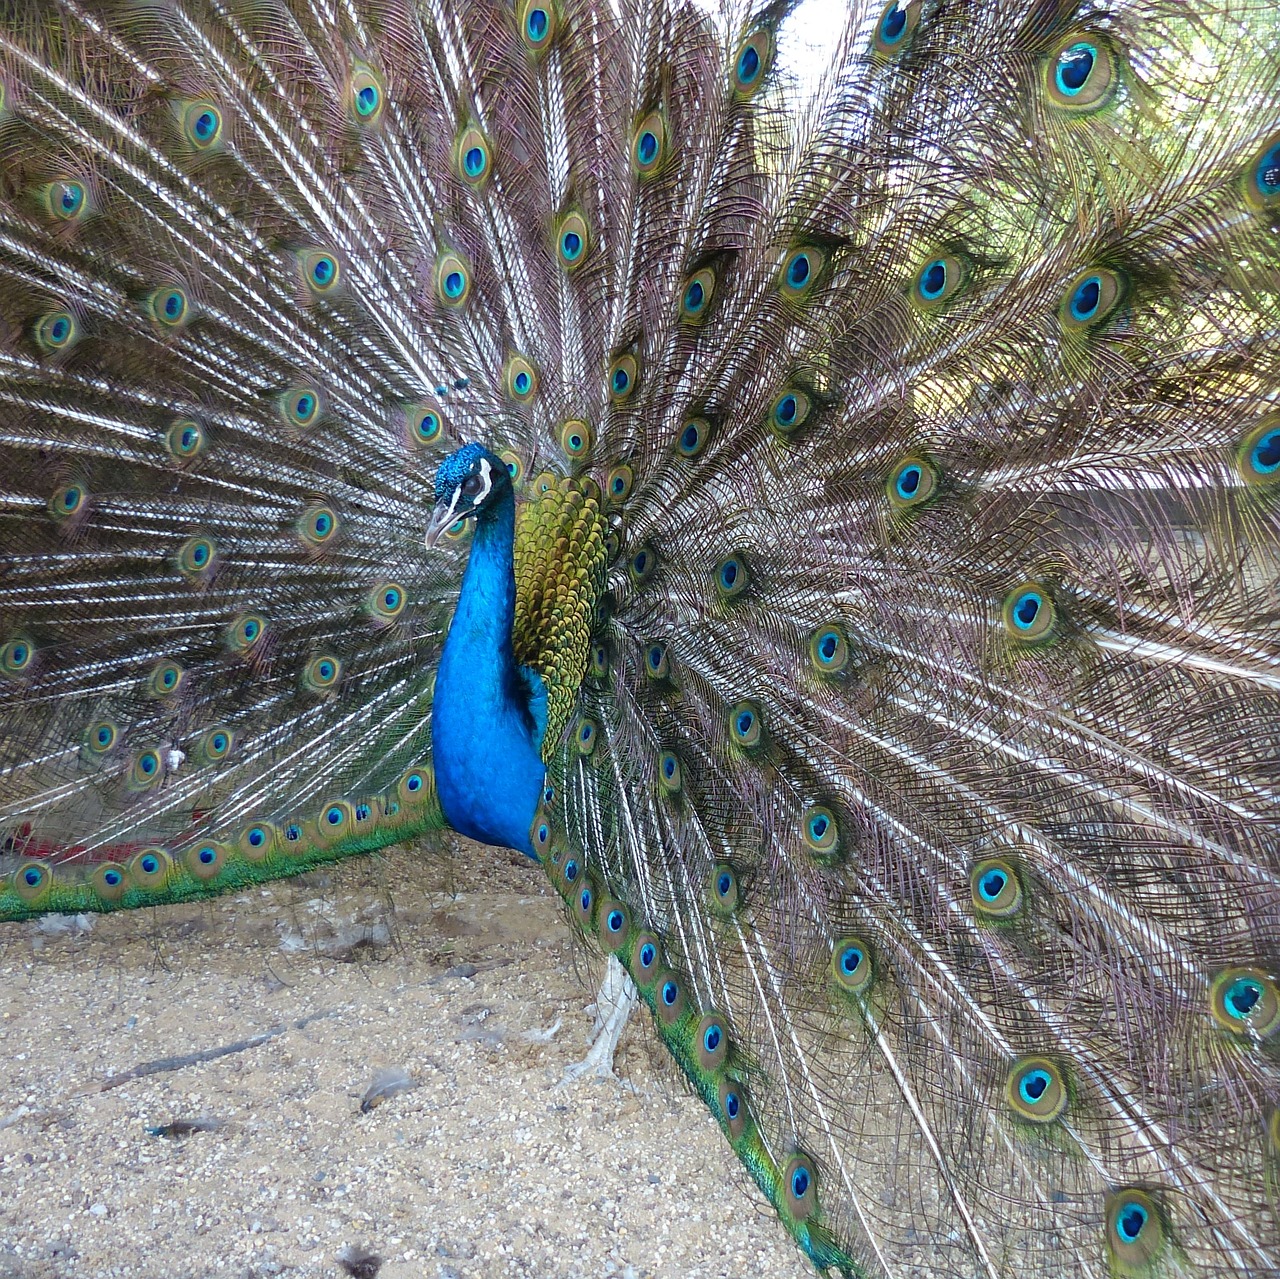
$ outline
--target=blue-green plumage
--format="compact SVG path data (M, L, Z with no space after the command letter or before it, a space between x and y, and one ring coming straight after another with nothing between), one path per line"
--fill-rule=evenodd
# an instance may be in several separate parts
M515 605L514 553L515 505L511 484L502 461L476 446L468 446L445 461L436 486L441 525L478 506L474 539L457 606L441 656L433 699L432 742L436 780L442 811L452 828L481 842L510 847L534 856L529 830L542 793L545 770L540 752L545 723L546 695L538 676L515 662L512 639ZM479 500L472 506L464 486L474 480Z

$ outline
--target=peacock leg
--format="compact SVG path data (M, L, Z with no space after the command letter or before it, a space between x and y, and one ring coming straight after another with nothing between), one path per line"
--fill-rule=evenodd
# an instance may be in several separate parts
M558 1085L563 1088L590 1073L601 1079L614 1078L614 1055L629 1017L638 1000L638 993L632 980L615 956L611 954L607 959L605 971L596 999L596 1023L593 1029L594 1039L585 1057L567 1069Z

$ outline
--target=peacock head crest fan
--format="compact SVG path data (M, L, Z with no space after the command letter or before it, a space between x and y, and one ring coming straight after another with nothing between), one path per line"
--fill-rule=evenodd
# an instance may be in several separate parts
M464 445L441 461L435 475L435 507L427 529L425 541L428 548L434 546L444 532L460 520L479 516L483 510L494 508L511 490L511 479L507 466L501 459L478 443L472 442Z

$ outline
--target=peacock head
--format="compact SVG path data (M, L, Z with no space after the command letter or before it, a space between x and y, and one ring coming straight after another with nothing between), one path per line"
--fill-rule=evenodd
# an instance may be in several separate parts
M435 507L427 529L425 543L428 548L434 546L444 532L460 520L480 515L482 511L492 507L511 491L511 479L505 463L478 443L468 443L442 460L437 469L435 480Z

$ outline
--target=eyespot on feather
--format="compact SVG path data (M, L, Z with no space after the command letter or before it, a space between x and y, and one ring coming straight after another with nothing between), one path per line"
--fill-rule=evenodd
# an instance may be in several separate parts
M543 52L555 38L559 25L559 15L555 4L548 0L523 0L516 11L521 38L529 52L536 55Z
M298 275L311 297L320 298L334 294L339 290L342 276L340 261L334 252L324 248L314 247L298 251L295 255L295 262Z
M969 268L962 258L948 253L926 261L913 280L909 295L912 303L919 310L927 312L936 311L956 296L967 284L969 277Z
M1091 113L1107 106L1113 99L1119 83L1119 67L1116 57L1106 42L1094 33L1077 32L1059 40L1048 52L1044 61L1044 80L1047 97L1050 103L1064 112L1079 114Z
M681 298L679 317L684 324L699 324L705 321L710 312L718 277L714 269L707 267L696 271L686 279Z
M386 89L384 80L369 66L361 62L355 62L352 68L348 88L348 101L351 118L359 128L366 129L374 127L381 121L386 106Z
M39 197L40 208L46 216L56 222L71 223L82 220L90 208L89 192L84 182L72 177L64 177L45 184L40 190Z
M575 210L568 213L560 220L556 233L557 258L562 268L569 272L575 271L586 261L591 245L588 225L583 215Z
M984 858L975 863L969 874L970 895L974 909L979 915L992 920L1008 920L1020 914L1025 904L1021 882L1014 863L1002 858Z
M753 702L743 701L736 704L729 712L729 725L731 741L749 751L759 746L763 739L763 728L760 710Z
M805 392L797 388L789 387L780 393L774 401L769 412L768 420L770 428L779 439L786 440L802 427L809 419L812 409L812 400Z
M1002 606L1002 619L1006 630L1011 637L1020 642L1029 645L1043 642L1053 637L1057 619L1057 610L1051 594L1040 584L1028 581L1019 586L1007 596Z
M734 1143L740 1140L744 1133L750 1116L743 1088L739 1081L725 1078L721 1080L718 1087L718 1100L721 1118L728 1132L730 1141Z
M1069 1094L1062 1072L1052 1060L1032 1055L1016 1061L1010 1069L1006 1081L1006 1100L1016 1116L1031 1123L1046 1125L1056 1122L1067 1109Z
M809 655L811 666L821 674L831 676L837 675L844 671L849 661L849 646L841 625L837 621L818 627L809 639Z
M596 917L597 934L604 949L612 953L617 953L628 947L630 928L630 913L625 904L614 899L604 897L599 904Z
M864 995L873 983L874 971L871 949L857 936L849 936L837 940L832 948L830 970L832 978L840 990L856 995Z
M1236 454L1236 466L1243 479L1250 485L1269 486L1280 484L1280 412L1273 412L1266 415L1245 432Z
M711 437L711 424L707 419L695 416L688 419L681 425L676 441L676 452L682 457L691 459L702 453Z
M281 393L278 399L279 412L286 426L299 429L307 429L316 424L323 415L325 404L323 395L317 387L306 385L299 385L288 389Z
M817 1213L817 1179L813 1164L807 1155L796 1153L785 1167L782 1174L782 1200L785 1213L795 1221L806 1221Z
M180 126L183 138L187 145L197 153L208 153L219 149L224 142L225 119L221 108L207 98L178 104Z
M1151 1266L1165 1251L1168 1241L1166 1226L1160 1209L1151 1194L1136 1188L1119 1189L1108 1197L1105 1212L1105 1234L1108 1251L1124 1273L1147 1272Z
M1124 301L1127 293L1127 282L1123 276L1106 268L1098 267L1084 270L1068 284L1058 310L1059 322L1066 333L1083 333L1101 325L1111 318Z
M622 353L613 359L608 370L608 393L614 404L623 404L633 395L639 384L640 374L640 366L638 358L633 353Z
M1280 992L1273 977L1262 968L1255 966L1240 966L1226 969L1215 977L1210 986L1209 1002L1212 1015L1221 1027L1237 1036L1259 1040L1271 1039L1280 1028Z
M740 555L733 555L720 562L713 571L713 580L717 593L721 600L726 601L737 599L746 591L750 583L750 573L744 557Z
M710 881L709 901L713 911L724 918L734 914L741 903L741 891L738 878L732 866L722 861L713 866Z
M613 468L606 477L605 492L607 501L612 504L619 504L626 501L632 490L634 482L633 470L625 464Z
M562 449L569 458L576 461L586 457L592 448L593 438L591 428L587 422L574 418L563 425L560 432L560 441Z
M126 872L131 887L151 892L160 891L165 887L173 871L172 859L166 850L157 846L153 846L141 850L126 862Z
M299 517L295 525L296 534L305 546L318 549L331 543L336 539L339 529L339 519L336 513L331 507L324 505L308 506Z
M473 188L478 188L484 185L491 173L492 155L489 141L476 125L469 125L458 137L454 150L455 168L462 181Z
M0 672L11 677L24 677L32 671L36 656L37 650L33 642L24 635L17 635L6 641L0 649Z
M165 433L165 448L174 462L181 464L190 462L203 455L208 445L207 433L199 422L190 418L182 418L174 421Z
M1259 211L1272 211L1280 204L1280 133L1270 137L1254 155L1244 170L1243 178L1245 198L1250 206Z
M921 0L889 0L876 24L872 42L872 53L882 60L899 56L906 48L919 24L923 7Z
M152 698L165 698L177 693L183 682L184 676L183 668L177 663L172 661L162 661L152 668L147 680L147 690Z
M503 375L504 390L509 398L519 403L527 403L536 395L539 384L538 374L532 363L521 354L513 354L508 358Z
M470 296L472 283L470 268L463 258L456 252L450 250L441 253L437 261L435 273L436 293L441 304L450 309L459 308L467 302Z
M398 619L405 610L408 602L405 590L399 583L392 581L384 581L373 585L366 597L366 610L370 618L377 624L386 625Z
M775 48L772 31L767 28L760 28L747 36L739 45L734 55L732 80L735 95L744 100L754 95L764 83L772 64Z
M661 111L655 110L648 113L637 125L633 134L631 153L633 169L641 179L647 179L657 175L663 167L667 157L668 137L665 117Z
M785 301L796 304L803 302L813 292L825 267L827 258L825 252L815 246L799 246L791 251L784 261L780 270L778 282L779 293Z
M32 332L37 346L44 353L53 355L62 353L69 350L76 345L81 336L80 325L75 315L69 310L55 310L38 317L34 324Z

